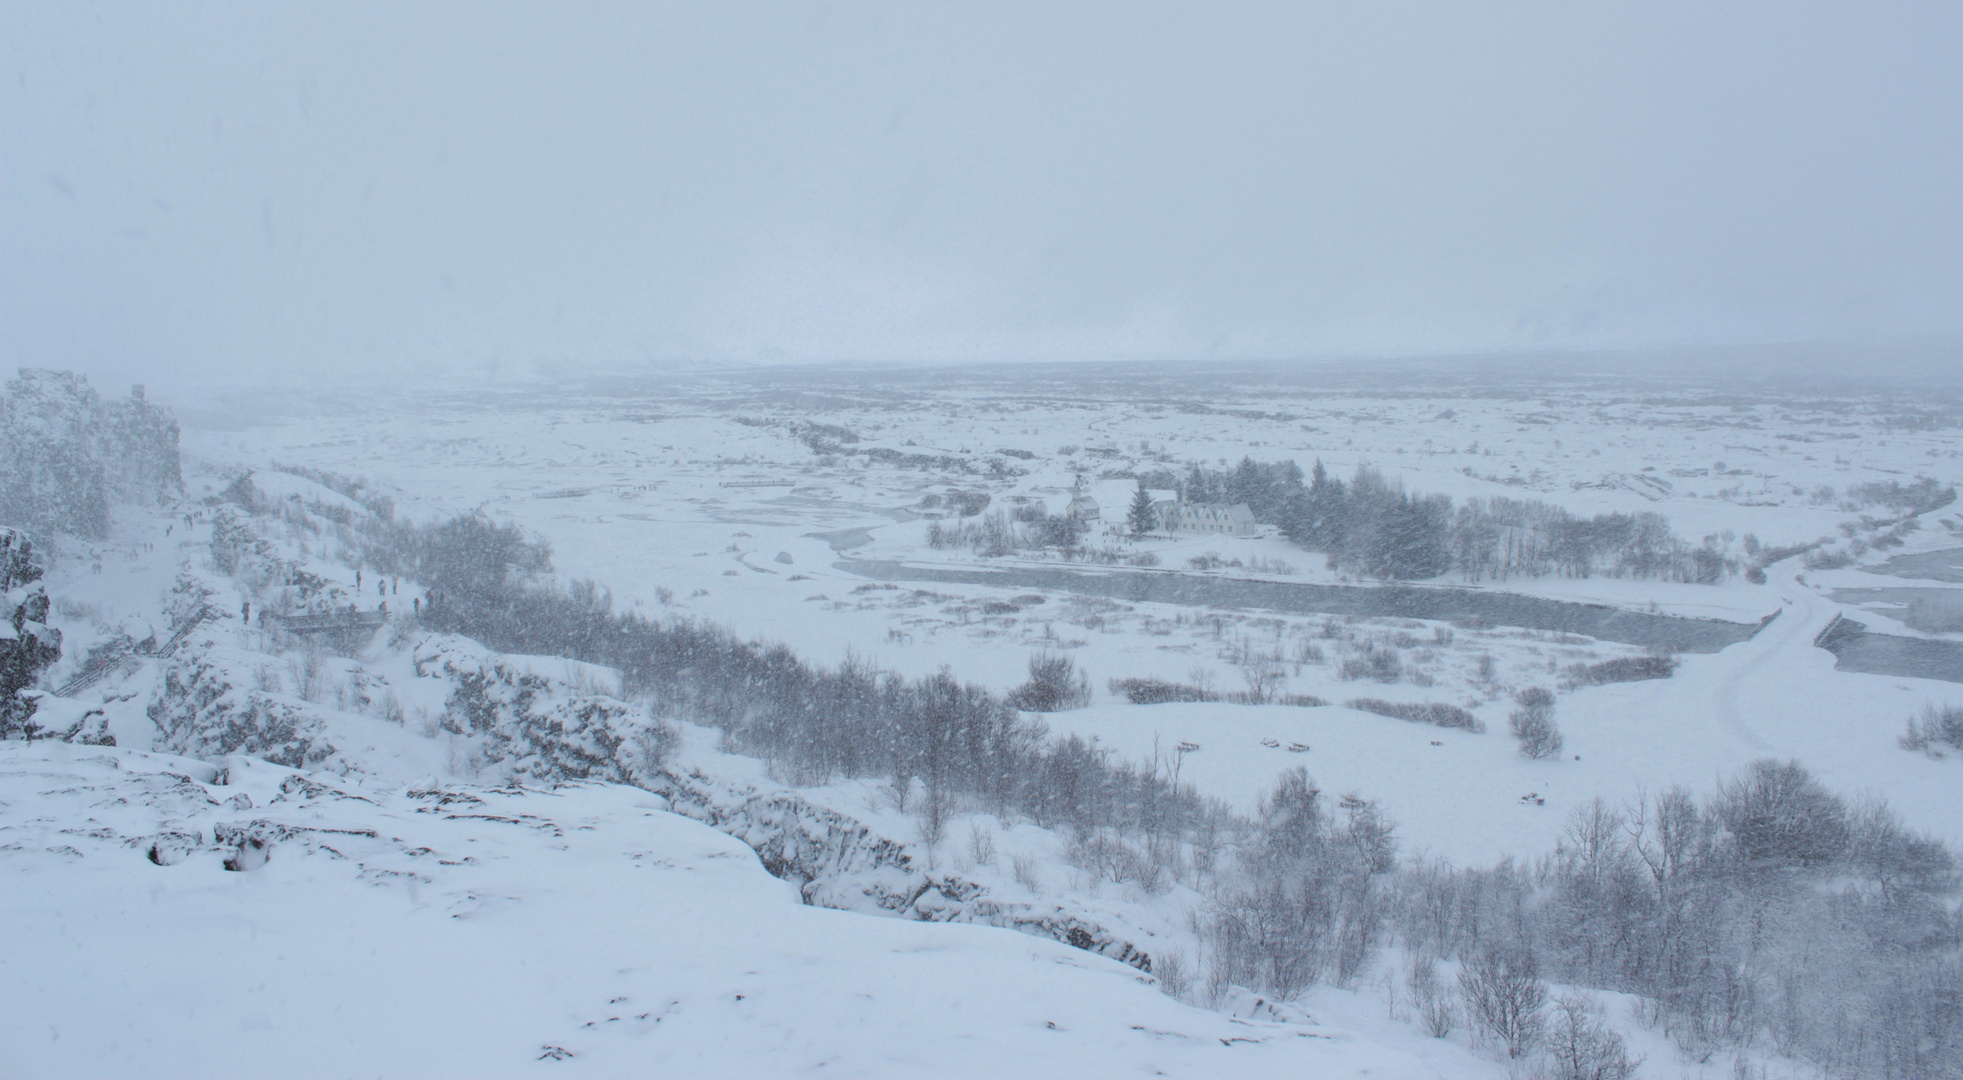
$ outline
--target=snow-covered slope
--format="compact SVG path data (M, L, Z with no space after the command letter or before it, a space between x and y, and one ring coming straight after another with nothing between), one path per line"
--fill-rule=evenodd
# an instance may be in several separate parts
M1217 979L1204 926L1233 877L1172 870L1147 880L1103 859L1077 834L970 802L930 833L916 789L885 775L828 781L715 728L653 694L628 695L620 671L548 656L512 656L417 625L425 582L382 580L362 541L391 510L332 476L267 471L254 483L194 461L192 487L208 496L173 515L120 514L107 541L66 547L48 585L68 651L45 685L68 686L98 657L123 659L44 714L84 717L121 745L0 747L0 913L22 943L0 959L0 1020L0 1073L473 1075L560 1068L606 1075L1009 1074L1507 1076L1491 1040L1465 1027L1428 1039L1410 1009L1403 946L1389 942L1364 970L1274 1007ZM814 462L842 487L807 490L804 462L775 460L740 417L687 419L684 444L608 480L546 457L516 489L508 461L420 461L420 497L396 488L398 520L433 520L475 501L474 483L496 476L504 513L563 542L565 569L624 584L620 606L782 636L809 656L876 648L902 672L940 666L1000 687L1021 679L1031 650L1062 651L1095 675L1091 707L1046 717L1053 735L1079 735L1250 811L1283 769L1303 764L1324 789L1382 800L1404 853L1478 863L1548 851L1579 806L1678 781L1698 790L1757 757L1793 756L1846 794L1886 792L1913 826L1956 838L1954 766L1897 748L1900 718L1947 685L1839 671L1811 642L1838 606L1783 561L1763 584L1531 579L1509 589L1743 620L1784 609L1761 636L1721 652L1686 656L1671 679L1601 686L1562 682L1571 668L1643 656L1640 646L1477 622L1289 615L980 586L901 587L832 565L840 526L853 553L979 562L974 551L929 551L909 504L981 483ZM1489 730L1443 729L1336 705L1129 704L1106 677L1145 674L1228 690L1269 661L1290 693L1463 706ZM1153 541L1170 574L1334 581L1340 576L1272 536L1220 547L1212 537ZM1614 994L1606 1017L1660 1075L1729 1076L1728 1054L1684 1049ZM1568 746L1558 759L1523 760L1503 728L1517 689L1553 685ZM380 606L393 613L370 637L307 641L265 618ZM995 483L996 504L1059 493L1072 447ZM1388 677L1347 671L1365 653L1401 658ZM320 444L278 446L318 464L349 466ZM169 656L161 648L193 608L206 613ZM741 462L684 462L709 445L742 452ZM260 449L208 447L221 459L259 464ZM1096 494L1114 506L1129 481L1111 481Z
M999 929L874 918L806 906L738 840L673 813L657 795L620 785L577 784L553 790L348 781L237 757L218 763L117 749L20 742L0 744L0 904L10 943L0 955L0 1070L10 1075L339 1076L665 1075L702 1076L1412 1076L1446 1075L1415 1057L1327 1029L1225 1016L1180 1005L1133 968L1058 943Z

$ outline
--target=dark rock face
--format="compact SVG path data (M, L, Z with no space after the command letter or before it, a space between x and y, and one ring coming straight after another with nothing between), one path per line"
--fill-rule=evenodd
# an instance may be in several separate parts
M454 687L442 718L442 726L456 734L478 736L487 761L515 779L546 784L585 779L641 785L656 773L672 734L642 709L605 694L583 691L528 670L523 664L477 649L459 639L432 638L417 649L415 659L417 674L448 679Z
M232 684L219 650L213 649L175 660L166 671L163 690L149 708L149 715L160 731L159 747L172 752L211 760L242 753L296 769L318 765L337 754L318 709L310 703L263 691L242 689Z
M72 372L23 368L0 395L0 519L30 529L100 539L107 535L109 507L114 503L157 504L181 490L178 425L169 412L136 395L104 402L85 377Z
M32 721L38 704L21 693L35 684L43 671L61 657L61 633L46 624L51 603L39 581L43 571L35 561L32 542L25 534L11 528L0 528L0 585L6 589L0 635L0 738L35 737L39 730Z
M924 921L987 924L1051 939L1119 961L1148 974L1152 969L1151 956L1121 933L1055 905L995 899L986 885L952 874L923 872L916 867L905 846L830 808L817 805L791 790L763 791L722 786L698 774L667 770L646 786L666 796L674 812L702 821L750 845L771 874L797 884L806 904Z

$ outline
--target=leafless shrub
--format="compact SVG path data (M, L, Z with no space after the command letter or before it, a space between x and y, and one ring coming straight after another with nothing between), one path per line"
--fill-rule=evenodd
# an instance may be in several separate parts
M325 668L324 654L318 644L310 641L295 671L298 694L304 700L311 702L319 701L323 688Z
M1244 702L1251 704L1262 704L1271 701L1278 687L1285 677L1285 673L1273 662L1259 658L1251 658L1240 667L1246 687Z
M1028 856L1016 855L1011 857L1013 879L1025 887L1033 894L1042 895L1044 891L1037 868L1036 861Z
M992 832L978 822L971 824L970 837L970 853L976 865L993 865L996 859L996 852Z
M1164 891L1168 884L1163 867L1146 852L1103 831L1098 831L1072 845L1066 856L1071 863L1118 884L1133 883L1152 895Z
M1903 749L1921 752L1935 758L1943 757L1943 746L1963 752L1963 708L1947 705L1940 707L1931 704L1925 706L1921 713L1908 719L1905 732L1898 741Z
M1678 665L1674 657L1653 655L1617 658L1592 664L1575 664L1565 669L1563 683L1570 687L1670 678Z
M1549 1080L1625 1080L1634 1075L1643 1060L1640 1056L1632 1058L1622 1037L1602 1020L1600 1005L1586 996L1562 995L1555 1004L1552 1024L1546 1034L1545 1043L1550 1065Z
M1445 728L1460 728L1477 733L1485 731L1483 723L1471 712L1461 707L1445 703L1397 703L1376 699L1351 699L1345 703L1347 707L1413 722L1429 723Z
M1519 742L1520 752L1529 758L1538 759L1547 757L1559 752L1563 744L1563 739L1553 719L1554 696L1551 692L1542 687L1528 687L1515 696L1518 707L1509 715L1509 731Z
M1091 694L1088 676L1077 668L1074 659L1068 656L1038 651L1028 661L1029 680L1009 693L1008 703L1017 709L1036 712L1058 712L1086 707L1090 704Z
M1352 681L1367 678L1383 683L1397 682L1403 676L1403 664L1397 649L1370 644L1360 654L1345 658L1338 669L1338 677L1346 681Z
M1458 1024L1457 1009L1452 1005L1452 989L1437 978L1435 961L1427 956L1417 956L1411 960L1406 976L1406 986L1420 1022L1429 1037L1445 1038Z
M1178 999L1185 999L1191 988L1191 980L1185 969L1183 955L1176 951L1169 950L1156 954L1153 958L1153 973L1157 978L1164 993Z
M284 693L284 683L277 669L267 664L260 664L253 669L255 690L270 693Z
M1547 987L1538 977L1538 965L1533 953L1524 949L1487 949L1465 963L1459 975L1459 987L1471 1020L1481 1033L1499 1040L1513 1059L1522 1058L1536 1048L1546 1027L1542 1011L1547 995Z
M1171 702L1208 702L1221 700L1221 695L1203 687L1151 678L1125 678L1112 680L1107 684L1112 693L1122 695L1135 704L1155 704Z
M1810 570L1819 570L1843 568L1852 564L1855 557L1849 550L1820 548L1808 553L1803 563Z

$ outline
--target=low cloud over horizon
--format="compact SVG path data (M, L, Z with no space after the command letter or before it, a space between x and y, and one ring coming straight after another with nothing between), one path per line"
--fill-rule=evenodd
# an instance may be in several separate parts
M1660 348L1793 341L1957 343L1963 326L1963 8L1935 5L1669 3L1564 4L914 5L7 5L0 21L0 364L185 375L356 374L566 366L594 369L727 363L1217 358Z

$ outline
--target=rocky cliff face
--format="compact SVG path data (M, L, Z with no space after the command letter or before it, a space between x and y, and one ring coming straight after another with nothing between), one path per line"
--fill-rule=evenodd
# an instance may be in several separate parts
M493 653L466 639L434 635L417 646L414 659L417 676L443 678L453 686L440 721L447 731L479 737L485 762L515 781L545 784L588 779L645 786L660 773L660 759L670 739L669 730L640 708L606 694L573 686L566 679L540 674L535 665Z
M925 870L905 843L883 835L847 814L820 804L794 789L767 783L722 780L663 760L675 736L644 709L590 686L599 676L553 674L551 659L499 655L470 640L434 634L415 646L414 669L419 678L441 679L449 688L439 722L444 730L470 739L485 770L514 785L539 788L589 780L625 784L662 794L673 811L705 823L747 844L771 874L796 884L806 904L912 920L995 925L1049 938L1150 971L1150 956L1135 943L1137 935L1100 924L1056 905L998 899L987 885L958 874ZM171 662L149 714L160 730L158 748L214 762L238 754L300 769L328 765L360 772L361 762L342 760L335 733L336 711L270 690L250 689L255 654L209 645ZM250 845L226 841L247 860L259 857ZM259 836L265 845L280 843L280 836Z
M211 760L239 753L294 768L318 766L336 756L329 723L322 709L306 701L278 693L241 686L242 676L251 671L254 654L214 646L179 657L166 668L160 691L147 712L158 729L157 746L172 753Z
M39 580L43 573L34 556L33 545L25 534L10 528L0 528L0 589L6 590L0 604L0 738L41 737L48 721L36 722L37 702L27 691L38 681L42 673L61 656L62 633L46 624L51 604Z
M1150 971L1152 958L1128 934L1074 914L1062 906L996 899L988 886L953 873L922 871L903 843L881 836L849 816L819 805L789 788L770 790L747 784L720 783L700 773L666 770L647 786L667 796L674 811L705 822L749 845L773 875L797 883L806 904L924 921L972 923L1002 927L1052 939Z

